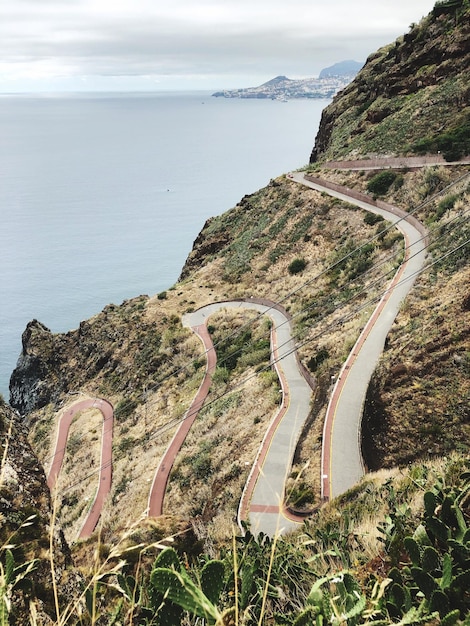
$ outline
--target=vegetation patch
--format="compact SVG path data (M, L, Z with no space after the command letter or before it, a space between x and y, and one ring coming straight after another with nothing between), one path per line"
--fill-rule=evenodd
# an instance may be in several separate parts
M384 221L384 219L381 215L374 213L370 212L366 212L364 218L364 222L368 225L372 226L373 225Z
M305 268L307 265L307 261L303 258L296 258L289 264L288 268L288 272L292 275L298 274L302 272Z
M386 194L398 176L396 172L390 170L386 170L381 172L377 174L368 182L367 186L367 190L371 193L377 196L382 196Z
M283 537L252 534L248 527L223 548L212 547L209 553L193 537L172 547L161 547L153 559L145 556L147 551L152 555L151 545L142 533L132 534L133 545L123 541L122 548L102 549L87 584L109 580L112 584L99 584L86 603L86 595L77 601L84 612L100 606L100 615L110 620L132 614L135 621L147 625L207 623L286 626L318 624L447 624L464 625L470 609L468 586L470 572L468 560L470 475L468 461L454 454L439 464L419 464L387 477L371 476L339 499L322 508L303 528L301 533ZM155 529L153 539L161 545L161 530ZM127 556L114 565L110 555Z
M329 351L325 348L321 348L315 355L310 358L307 364L310 371L315 372L329 356Z
M128 419L134 412L138 405L138 403L135 399L129 398L125 398L118 402L118 403L114 409L114 416L118 422L122 422Z
M446 161L457 161L470 153L470 113L467 117L458 125L451 128L445 132L429 137L422 138L412 146L412 150L417 154L438 153L442 153Z

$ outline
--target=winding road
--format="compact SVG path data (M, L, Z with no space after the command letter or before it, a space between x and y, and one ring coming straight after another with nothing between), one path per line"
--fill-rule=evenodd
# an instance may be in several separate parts
M183 316L183 325L192 329L203 342L207 358L206 372L202 383L191 405L181 423L157 469L149 498L149 516L157 516L162 514L166 486L173 462L210 388L211 377L216 365L216 356L214 346L207 330L207 322L210 316L221 310L234 309L251 309L269 316L273 323L271 334L271 346L272 358L281 383L282 399L279 410L271 421L259 450L241 499L238 516L238 520L249 520L252 529L269 534L276 532L282 517L282 528L291 527L296 523L284 515L283 498L285 481L290 469L295 448L302 427L309 413L312 388L303 375L296 357L289 318L284 311L273 303L261 303L251 299L247 300L220 302L208 305Z
M353 347L337 378L329 403L324 425L322 445L322 499L333 498L346 491L358 482L364 473L361 449L361 424L364 402L369 382L383 349L386 337L399 311L401 304L412 287L415 278L424 265L426 254L426 229L418 220L397 207L375 202L363 194L337 185L329 185L324 181L299 173L291 175L292 180L333 196L363 209L380 215L395 224L405 237L405 257Z
M365 326L341 370L331 396L324 425L322 444L322 500L330 499L346 491L360 480L364 473L361 449L361 423L364 401L370 379L382 352L386 337L406 296L425 261L426 229L418 220L399 208L375 201L364 194L299 173L289 175L291 180L343 200L360 208L380 215L393 223L405 237L405 257ZM200 336L209 316L222 308L236 307L253 308L273 318L272 354L281 383L283 398L281 406L267 430L243 493L237 520L249 520L252 531L271 535L291 529L303 520L287 513L284 506L284 485L291 468L294 451L303 425L309 412L312 389L304 378L295 354L295 346L290 333L291 329L289 319L272 304L268 306L248 301L214 303L184 317L183 324L190 327ZM167 456L164 466L167 472L160 496L162 502L172 460ZM208 357L214 353L213 345L203 340ZM210 373L206 372L204 383L208 391ZM198 391L197 405L202 406L203 400ZM211 372L215 367L215 357L211 356L211 367ZM283 346L282 354L278 354L276 345ZM191 421L196 418L190 409Z
M147 510L150 517L162 516L165 492L173 463L209 392L212 375L216 366L216 354L207 327L208 317L221 310L238 308L253 309L272 318L271 354L282 388L282 401L265 434L242 495L238 513L238 522L248 519L252 532L272 535L294 529L303 520L288 513L284 506L284 487L291 469L294 452L303 426L310 411L312 388L298 360L288 315L279 305L266 301L240 300L213 303L183 316L183 325L192 329L203 343L206 356L206 370L202 383L157 468L150 491ZM322 498L326 500L341 494L358 482L364 473L360 440L361 421L365 397L370 378L383 350L385 339L406 296L425 261L426 230L420 222L400 209L376 201L356 191L300 173L289 174L289 180L328 194L368 211L379 214L396 225L405 237L405 258L389 285L384 287L384 294L360 335L339 374L331 396L324 425L322 448ZM84 400L73 405L62 416L59 423L54 459L49 471L48 484L53 491L63 461L69 427L76 413L90 407L98 408L103 414L103 423L110 421L103 429L100 478L96 497L80 532L80 537L88 537L96 527L104 501L111 488L112 462L111 456L113 408L106 400Z
M53 456L53 460L48 472L47 483L52 493L55 488L65 455L68 435L72 421L77 414L89 408L96 408L103 414L103 422L99 482L95 498L79 533L79 538L87 538L92 534L99 520L104 502L111 489L112 477L112 447L114 414L112 405L104 399L85 399L75 403L62 414L59 421L55 448Z

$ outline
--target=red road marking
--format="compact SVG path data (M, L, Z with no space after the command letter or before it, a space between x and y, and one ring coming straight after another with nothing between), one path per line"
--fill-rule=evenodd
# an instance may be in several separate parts
M281 510L279 506L269 505L263 505L251 504L249 508L250 512L267 513L276 514L278 515L281 511Z
M112 478L112 446L114 413L112 405L106 400L89 399L77 402L60 417L54 459L49 470L47 481L50 490L52 491L56 485L65 455L68 433L75 414L88 408L96 408L103 414L103 422L99 485L94 501L79 534L79 538L85 538L91 535L97 525L106 496L110 493Z
M208 394L212 379L212 375L215 370L217 358L215 350L209 333L205 324L192 328L193 332L200 338L206 351L207 359L205 376L193 401L161 460L159 465L155 474L149 497L148 506L148 517L157 517L163 515L163 503L169 475L177 455Z

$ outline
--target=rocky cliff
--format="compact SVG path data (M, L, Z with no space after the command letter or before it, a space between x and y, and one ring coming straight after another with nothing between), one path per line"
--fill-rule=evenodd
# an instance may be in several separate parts
M142 320L140 315L148 299L145 295L117 305L110 305L94 318L82 322L77 329L66 333L53 335L48 328L36 320L29 322L22 336L22 350L10 381L10 404L23 415L49 404L57 404L69 393L85 386L89 381L98 380L108 394L112 392L114 381L119 378L121 388L130 393L137 388L142 389L141 375L149 383L152 370L158 366L157 348L160 340L155 325ZM142 352L150 345L154 348L153 356L144 363L124 366L131 345L138 346ZM69 360L74 354L74 362Z
M469 114L470 94L470 10L467 2L443 3L450 5L434 11L418 24L412 24L409 32L389 45L370 55L366 63L353 82L342 91L324 111L310 161L315 162L327 159L358 158L373 154L403 154L415 152L424 138L428 140L430 149L436 149L436 140L444 133L464 133L468 142L470 118ZM467 142L465 153L470 150Z

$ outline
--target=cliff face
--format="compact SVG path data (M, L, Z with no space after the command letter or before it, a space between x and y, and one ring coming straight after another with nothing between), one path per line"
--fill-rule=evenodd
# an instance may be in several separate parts
M50 370L49 363L57 361L57 353L54 348L52 334L49 329L36 320L29 322L22 336L22 351L20 355L10 381L10 404L22 414L26 414L37 408L43 407L52 400L53 391L51 387L45 383Z
M158 350L160 336L154 324L149 324L141 315L148 297L141 296L118 305L109 305L93 319L81 322L79 328L68 333L54 334L40 322L34 320L28 324L22 336L22 351L10 380L10 404L23 415L52 403L56 404L70 392L74 392L86 385L90 380L97 379L108 394L112 393L115 381L119 380L120 387L130 393L137 388L142 389L141 378L148 378L159 363ZM153 348L152 358L143 363L136 350L134 354L136 361L133 368L124 363L133 345L143 350Z
M353 82L335 97L333 101L324 111L310 160L314 162L327 159L354 158L371 154L404 154L413 150L417 142L425 137L434 138L445 130L459 129L469 121L470 85L470 8L461 1L461 6L431 13L417 25L413 25L408 33L391 44L370 55L365 65Z

